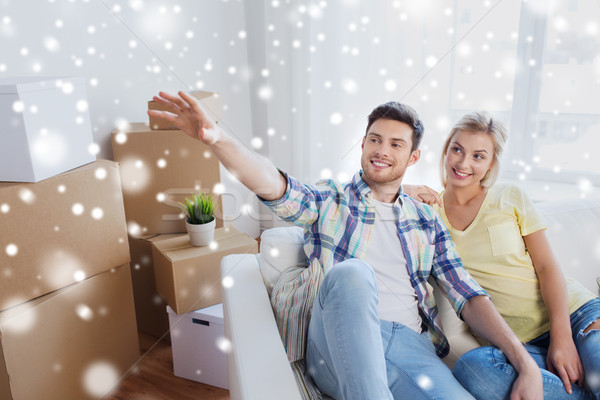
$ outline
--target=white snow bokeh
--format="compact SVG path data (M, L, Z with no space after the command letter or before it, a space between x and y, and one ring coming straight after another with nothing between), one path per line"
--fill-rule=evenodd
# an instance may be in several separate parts
M101 150L101 148L99 144L95 143L91 143L88 147L88 151L90 154L95 156L99 154Z
M332 125L339 125L342 123L343 119L343 118L342 114L338 112L335 112L330 115L330 119L329 120Z
M35 157L36 161L43 165L49 166L60 165L68 154L68 150L69 146L64 135L57 132L47 133L47 132L34 138L31 145L32 151L32 155Z
M78 216L82 215L85 210L85 207L80 203L74 203L72 206L71 210L74 215Z
M232 345L230 340L224 337L221 337L217 339L216 344L217 348L221 351L226 354L230 353L232 349Z
M24 103L23 102L18 100L14 102L12 108L15 113L21 113L24 111L25 107Z
M232 288L234 284L234 280L232 277L228 276L227 276L222 279L222 286L226 289Z
M96 361L88 366L82 373L82 382L86 391L90 396L97 397L102 397L118 383L120 376L118 369L111 363L106 361Z
M132 236L138 236L142 234L143 233L143 229L142 228L139 224L134 221L128 221L127 226L128 233Z
M8 256L13 257L17 255L18 253L18 247L17 245L13 243L9 243L6 247L5 251Z
M258 137L254 137L251 141L251 145L254 149L258 150L262 148L264 143L263 142L262 138Z
M104 210L100 207L94 207L91 212L91 215L93 219L98 220L102 219L104 215Z
M101 168L97 168L94 173L96 179L100 180L104 180L107 176L107 172L105 168L99 167Z
M421 387L426 390L430 390L433 387L434 383L432 379L429 376L421 374L422 375L417 376L417 384Z
M2 326L6 331L16 335L25 334L36 328L37 320L38 322L37 313L37 309L29 303L25 303L20 306L20 312L14 316L2 322Z
M85 321L91 321L94 317L94 313L92 309L88 306L85 304L80 304L76 306L75 311L76 313L79 317L80 318Z
M30 189L26 188L21 188L23 189L20 189L18 194L20 199L25 203L30 205L34 203L36 201L36 197L34 193Z
M73 273L73 278L76 282L80 282L86 279L86 273L82 270L78 270Z

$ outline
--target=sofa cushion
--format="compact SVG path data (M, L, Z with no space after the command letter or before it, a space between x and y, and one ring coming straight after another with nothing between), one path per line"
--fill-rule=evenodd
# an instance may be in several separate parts
M600 237L598 226L600 219L600 199L580 199L576 200L553 200L536 204L536 208L546 221L548 226L547 235L564 274L576 280L598 297L599 289L596 280L600 275L598 267L600 260Z
M260 251L260 270L267 289L270 294L281 273L286 269L292 266L307 262L303 247L304 242L303 229L299 227L294 226L292 227L278 227L266 230L261 234Z

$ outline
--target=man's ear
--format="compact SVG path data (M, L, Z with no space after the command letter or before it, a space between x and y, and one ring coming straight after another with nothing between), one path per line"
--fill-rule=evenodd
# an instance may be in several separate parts
M418 149L413 151L412 150L408 163L409 167L410 166L416 163L420 158L421 153L420 149Z
M361 147L362 150L364 148L364 144L366 139L366 135L365 135L362 140Z

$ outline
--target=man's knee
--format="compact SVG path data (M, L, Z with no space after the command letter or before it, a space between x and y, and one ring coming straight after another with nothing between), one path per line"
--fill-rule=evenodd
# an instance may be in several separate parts
M326 275L323 286L327 288L327 291L335 290L340 295L366 297L377 296L377 287L373 270L368 264L361 260L357 259L349 259L333 266Z
M337 281L343 281L348 284L353 285L359 285L367 283L369 284L374 283L375 277L373 269L365 262L356 258L352 258L344 261L333 266L328 275Z

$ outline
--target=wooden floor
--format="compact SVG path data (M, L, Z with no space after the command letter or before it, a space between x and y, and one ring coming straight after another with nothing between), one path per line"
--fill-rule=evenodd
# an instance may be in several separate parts
M229 391L222 389L174 376L173 371L173 364L170 343L163 341L159 341L151 336L139 332L141 353L140 358L133 372L110 394L103 399L108 400L196 400L201 399L230 400Z

